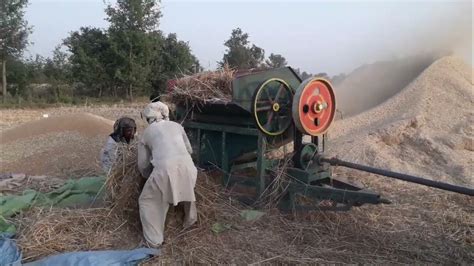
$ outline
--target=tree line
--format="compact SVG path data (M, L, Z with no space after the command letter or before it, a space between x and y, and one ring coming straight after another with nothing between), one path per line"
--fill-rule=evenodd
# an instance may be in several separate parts
M2 63L2 87L3 103L7 98L22 99L29 101L68 102L81 97L134 99L134 97L163 92L169 79L202 71L203 69L188 43L179 39L175 33L165 34L159 30L159 24L162 14L157 0L117 0L115 4L108 4L105 10L106 18L109 23L108 28L82 27L78 30L72 32L54 49L52 57L46 58L37 55L33 58L23 58L22 54L29 43L28 36L33 30L24 18L24 12L29 0L3 0L0 6L0 59ZM249 34L236 27L225 42L226 50L222 60L218 64L220 68L226 65L238 69L263 68L276 68L286 66L288 61L281 55L272 53L265 59L265 50L249 42ZM296 69L301 78L308 78L311 74Z

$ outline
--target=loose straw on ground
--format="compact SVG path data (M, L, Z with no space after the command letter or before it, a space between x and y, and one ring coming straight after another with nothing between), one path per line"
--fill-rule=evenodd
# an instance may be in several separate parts
M35 260L50 255L73 251L102 250L118 248L119 243L123 243L125 239L132 242L135 238L134 228L129 226L126 220L119 216L110 212L110 208L74 209L44 209L38 208L30 211L26 214L19 217L19 226L18 243L22 251L24 261Z

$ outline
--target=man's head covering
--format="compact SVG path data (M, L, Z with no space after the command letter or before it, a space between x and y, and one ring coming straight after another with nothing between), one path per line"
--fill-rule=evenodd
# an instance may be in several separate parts
M127 117L121 117L121 118L117 120L114 124L113 128L114 132L110 135L116 142L123 141L124 141L123 134L123 130L127 128L133 128L134 130L134 135L137 127L135 122L134 119Z
M156 102L160 101L161 97L161 95L157 93L153 93L149 96L151 97L149 98L151 102Z
M150 124L154 122L158 122L162 120L169 120L169 109L167 105L161 102L155 102L148 104L145 108L143 112L143 116L148 123Z

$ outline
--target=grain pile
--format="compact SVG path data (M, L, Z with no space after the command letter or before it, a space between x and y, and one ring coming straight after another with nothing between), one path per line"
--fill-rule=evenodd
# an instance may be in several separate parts
M0 111L0 132L18 125L20 123L24 123L35 120L41 119L43 114L45 114L40 110L32 110L10 109L3 109L1 110Z
M138 103L119 104L107 105L103 104L99 105L83 106L74 106L50 108L38 109L0 109L0 132L32 121L43 120L45 115L51 118L64 116L65 115L77 115L87 113L102 117L114 121L123 116L127 116L136 120L138 128L142 130L145 126L145 122L140 118L140 113L148 102L140 102Z
M66 176L71 177L75 176L96 175L100 173L99 154L107 137L112 132L113 121L94 115L86 113L80 113L54 117L46 118L29 122L13 128L0 132L0 144L2 151L0 155L1 172L15 172L33 175Z
M438 180L474 186L473 167L473 152L474 124L472 70L461 61L453 57L445 57L435 62L413 81L402 91L382 104L357 116L337 121L330 131L330 153L344 159L351 161L437 179Z

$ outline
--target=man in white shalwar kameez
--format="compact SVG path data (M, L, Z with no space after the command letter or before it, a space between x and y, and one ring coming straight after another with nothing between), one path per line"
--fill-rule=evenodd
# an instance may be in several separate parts
M168 114L168 109L163 107L161 102L153 102L146 107L143 114L149 125L145 130L138 147L138 168L144 177L148 178L139 199L140 217L142 224L144 236L150 246L160 246L164 239L164 230L166 217L170 204L176 205L183 201L185 214L184 227L189 227L197 221L196 201L194 191L197 175L197 170L191 158L192 148L183 127L178 123L167 120Z

